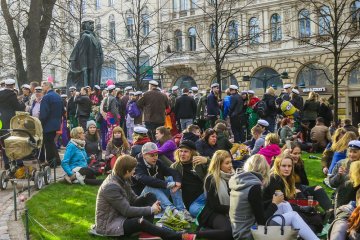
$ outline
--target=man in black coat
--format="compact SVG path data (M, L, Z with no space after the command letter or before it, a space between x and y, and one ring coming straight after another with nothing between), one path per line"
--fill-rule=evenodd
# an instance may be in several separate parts
M276 117L277 113L277 109L275 101L277 97L276 97L274 88L270 87L269 87L264 95L262 99L265 102L266 106L266 110L264 119L269 123L268 129L270 132L274 132L275 131Z
M181 128L181 130L185 130L189 125L193 124L193 121L196 115L197 106L195 100L191 97L189 95L189 91L188 87L183 89L183 94L178 98L176 100L174 110L174 114L175 112L176 119L179 119Z
M179 172L174 169L165 166L162 162L158 160L158 149L155 143L149 142L143 145L141 154L136 157L138 162L138 163L135 169L135 173L133 181L136 184L132 187L137 194L141 193L143 195L149 192L155 194L157 198L161 203L161 207L164 209L167 207L178 210L190 215L185 208L182 198L181 190L181 176ZM169 193L173 202L173 203L169 200Z
M15 84L15 80L13 79L8 79L4 81L5 87L5 88L0 90L0 129L9 129L10 127L10 122L11 118L15 116L15 112L18 111L24 111L25 109L25 104L21 102L18 101L16 93L14 91ZM10 168L9 163L7 156L4 153L3 155L4 162L5 166L5 170L6 169Z
M88 89L84 87L82 87L80 93L76 93L76 97L75 97L74 101L77 105L76 116L77 116L79 125L86 131L86 124L90 116L92 103L88 95Z
M242 138L243 130L242 132L241 116L244 104L243 101L242 97L238 94L238 87L235 85L230 85L229 87L231 95L229 111L230 122L232 131L234 136L234 142L238 142L237 143L241 142Z

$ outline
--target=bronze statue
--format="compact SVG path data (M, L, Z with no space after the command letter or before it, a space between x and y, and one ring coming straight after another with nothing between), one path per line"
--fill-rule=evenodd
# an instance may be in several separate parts
M100 41L94 32L94 22L90 20L82 22L82 30L79 41L76 44L73 50L69 59L69 70L67 80L67 90L71 86L75 86L79 90L81 87L88 86L94 87L94 85L100 85L101 77L101 73L102 65L104 60L103 53Z

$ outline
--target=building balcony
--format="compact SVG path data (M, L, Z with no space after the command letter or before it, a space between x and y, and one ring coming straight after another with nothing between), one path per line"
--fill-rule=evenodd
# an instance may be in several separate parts
M169 53L165 54L163 63L162 64L161 63L162 67L180 67L184 65L192 64L196 64L199 63L199 57L198 57L196 52L193 52L187 51L185 52L177 52Z

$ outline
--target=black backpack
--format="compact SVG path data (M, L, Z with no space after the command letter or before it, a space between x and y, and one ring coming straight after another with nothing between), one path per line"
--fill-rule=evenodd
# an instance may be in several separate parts
M261 100L257 102L254 107L254 111L258 114L260 118L263 118L267 116L267 105L265 101L263 100Z

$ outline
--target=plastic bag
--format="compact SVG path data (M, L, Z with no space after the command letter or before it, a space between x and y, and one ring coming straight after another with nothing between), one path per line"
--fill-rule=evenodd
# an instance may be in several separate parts
M175 215L173 211L170 207L167 207L162 217L157 223L157 225L161 225L160 224L166 228L173 229L171 230L178 231L182 231L182 230L190 228L191 226L189 222L185 220L185 216L179 210Z

